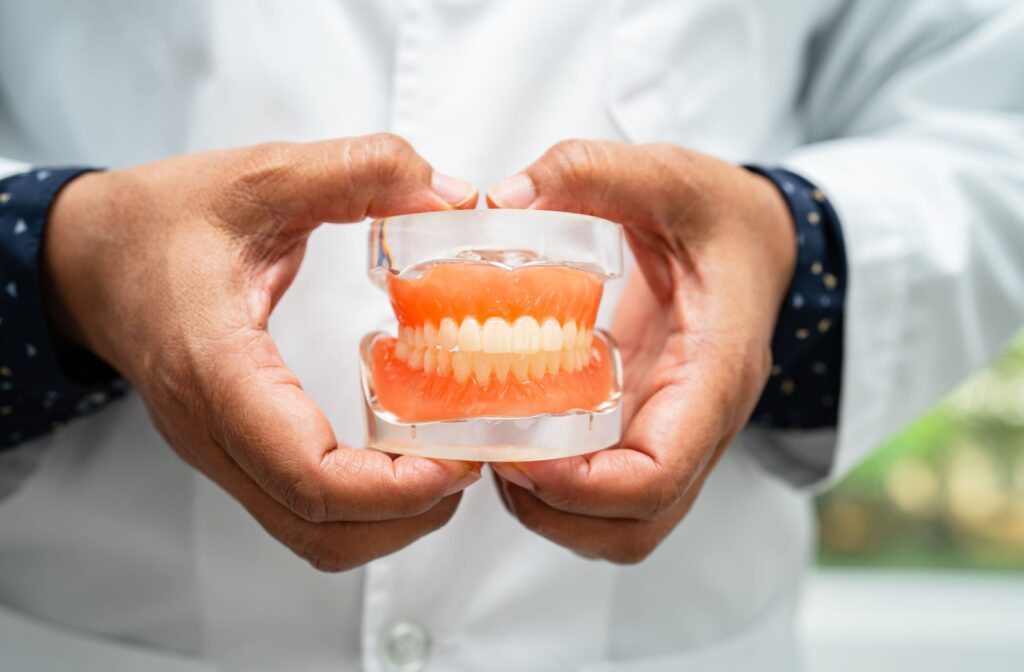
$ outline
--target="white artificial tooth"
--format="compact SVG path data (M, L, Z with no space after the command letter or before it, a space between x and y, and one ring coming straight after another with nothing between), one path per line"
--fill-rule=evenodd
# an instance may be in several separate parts
M512 351L520 353L531 353L539 351L541 343L540 328L537 322L533 317L527 316L522 316L517 319L512 328Z
M421 349L425 347L424 334L424 330L422 325L415 327L414 336L414 348Z
M472 354L468 352L456 351L451 354L451 364L454 377L456 382L462 384L467 382L472 371Z
M478 385L485 386L489 383L492 367L492 355L481 352L475 352L471 354L472 360L473 375Z
M511 369L514 376L521 381L525 381L529 379L529 367L531 355L520 353L513 353L511 356Z
M508 353L511 349L511 327L504 319L493 317L486 320L482 328L481 337L482 348L485 353Z
M581 368L585 368L589 365L592 358L592 350L588 349L584 349L581 353Z
M396 358L401 361L406 362L408 358L409 354L409 348L404 340L398 340L394 350Z
M562 331L558 322L553 318L547 318L540 327L541 339L541 348L546 351L558 351L562 349Z
M576 371L582 370L586 365L587 355L585 351L581 349L576 350L574 356L575 362L574 366Z
M544 377L546 370L546 365L547 353L539 352L529 356L529 374L531 379L535 380L539 380Z
M413 327L409 326L402 326L400 332L400 340L404 341L409 348L414 347L414 337L415 331Z
M438 333L437 329L431 321L426 321L423 326L423 335L424 345L429 348L437 347L438 343Z
M448 350L454 350L458 343L459 324L451 317L446 317L441 320L439 328L438 336L441 347Z
M464 319L459 329L458 336L458 346L461 351L468 352L475 352L481 350L481 331L479 323L475 318L470 317Z
M562 327L562 350L572 350L575 346L578 333L577 327L575 321L569 320Z
M547 362L546 364L548 373L555 375L559 373L561 358L561 351L547 352L546 355Z
M575 351L571 349L566 349L561 352L561 369L565 371L572 372L576 370L575 363Z
M495 376L500 383L505 383L507 379L511 364L511 355L507 352L490 355L492 358L492 367Z
M593 344L594 334L592 329L586 331L584 340L583 349L588 352L587 361L589 361L589 352L591 349Z
M451 373L452 368L451 361L452 353L442 347L437 349L436 354L437 371L438 375L448 377Z
M414 369L418 369L422 367L424 351L424 348L411 348L409 353L408 364Z
M424 349L423 360L423 371L428 374L433 374L436 369L436 355L437 349L433 347L428 347Z

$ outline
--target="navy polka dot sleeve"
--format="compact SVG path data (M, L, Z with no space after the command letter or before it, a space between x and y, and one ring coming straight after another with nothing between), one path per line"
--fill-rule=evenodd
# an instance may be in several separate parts
M97 410L124 393L125 385L110 368L89 355L62 352L58 361L58 348L52 339L42 305L39 277L39 253L48 211L59 190L75 177L90 169L83 168L37 169L0 180L0 449L12 447L22 442L59 429L70 419Z
M846 283L846 258L839 218L822 191L803 177L782 169L746 166L751 170L771 180L785 198L795 223L798 248L795 272L785 303L780 313L772 342L773 366L771 376L752 417L752 423L771 427L803 429L833 427L837 424L843 353L843 311Z

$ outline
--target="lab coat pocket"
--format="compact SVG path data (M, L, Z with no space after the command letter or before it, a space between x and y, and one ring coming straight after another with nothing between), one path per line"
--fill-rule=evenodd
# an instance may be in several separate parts
M671 0L617 0L611 38L611 58L607 99L613 121L627 140L639 143L664 141L683 145L727 158L741 158L762 130L757 111L764 107L765 84L758 67L763 40L763 27L756 4L748 0L696 0L684 3Z
M742 628L706 645L676 653L653 656L643 656L596 662L580 668L579 672L676 672L682 670L689 672L734 672L738 670L757 670L761 672L796 672L802 668L793 626L795 599L786 598Z

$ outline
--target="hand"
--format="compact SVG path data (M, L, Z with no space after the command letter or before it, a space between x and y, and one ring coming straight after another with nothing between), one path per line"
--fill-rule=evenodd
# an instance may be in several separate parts
M399 457L339 445L327 420L282 361L265 328L270 314L298 271L309 235L322 221L347 222L408 212L473 207L477 197L472 185L436 173L401 138L379 136L304 144L277 144L183 156L125 170L88 174L71 182L56 200L45 234L43 260L46 308L61 336L105 359L138 389L156 427L183 460L204 473L237 499L270 533L320 570L345 570L394 551L449 521L462 489L480 477L478 464Z
M748 419L766 382L771 366L770 343L775 321L793 272L796 253L794 228L784 200L769 181L744 169L671 145L634 146L610 142L561 142L523 172L494 187L487 196L491 206L571 211L604 217L622 223L641 272L630 278L612 328L624 360L624 434L619 447L584 456L541 462L493 465L506 506L526 527L582 555L630 564L647 557L687 513L714 464Z

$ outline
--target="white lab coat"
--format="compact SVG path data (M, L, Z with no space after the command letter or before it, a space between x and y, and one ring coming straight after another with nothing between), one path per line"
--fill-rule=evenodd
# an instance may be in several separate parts
M781 162L813 179L832 197L843 222L851 270L839 433L745 432L726 453L690 514L647 562L630 568L583 560L527 531L503 511L488 480L471 487L451 524L402 551L340 576L319 574L267 536L238 504L175 457L152 428L137 396L0 458L0 469L21 486L0 502L0 670L418 670L641 672L668 670L793 670L799 666L791 616L813 543L807 494L792 486L827 483L990 357L1018 326L1024 305L1024 16L1019 3L974 1L638 0L630 2L441 0L258 2L236 0L129 3L0 2L0 155L31 164L126 165L189 151L279 139L309 140L389 130L403 135L439 169L485 187L524 166L559 138L582 137L674 142L737 161ZM354 353L363 333L392 325L387 300L365 279L363 225L325 227L314 234L302 270L270 323L284 357L332 420L339 439L359 446L363 427ZM619 288L612 287L600 319L607 321Z

